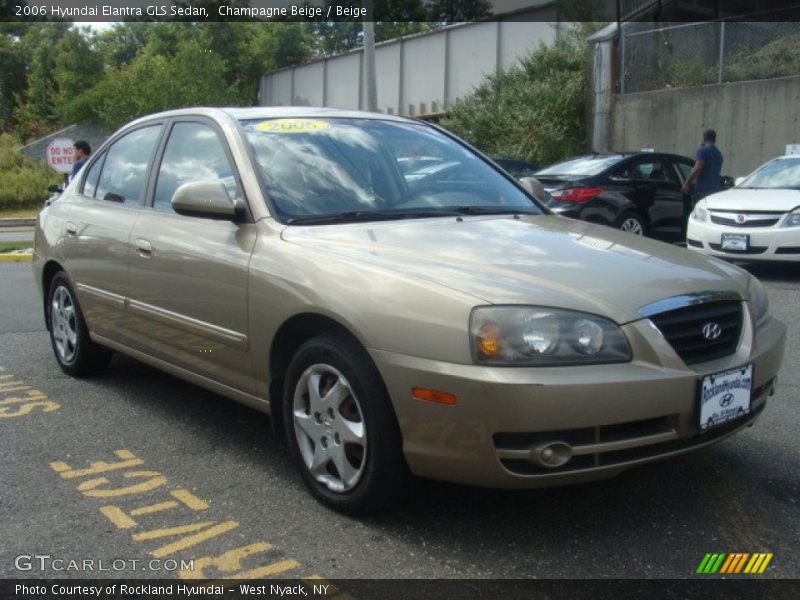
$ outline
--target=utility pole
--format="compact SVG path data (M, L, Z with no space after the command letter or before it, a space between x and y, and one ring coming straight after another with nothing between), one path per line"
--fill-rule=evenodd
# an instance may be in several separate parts
M375 48L373 4L372 0L366 0L364 5L366 10L362 27L364 42L365 79L366 91L367 110L373 112L378 112L375 55Z

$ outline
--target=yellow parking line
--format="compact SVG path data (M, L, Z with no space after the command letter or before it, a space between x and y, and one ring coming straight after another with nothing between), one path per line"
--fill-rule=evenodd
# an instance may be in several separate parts
M144 461L129 450L122 449L114 451L115 459L90 462L87 467L76 468L63 461L52 461L49 466L64 480L76 480L76 490L88 498L107 499L127 499L146 494L149 502L136 508L113 504L105 504L99 507L100 512L118 529L130 531L132 541L142 543L164 540L169 542L149 550L150 554L159 559L197 547L212 539L233 540L230 532L240 531L238 522L233 520L216 521L212 520L186 521L186 514L195 515L210 508L209 504L185 488L172 488L167 477L158 471L147 469ZM184 579L246 579L273 576L302 568L300 563L293 559L275 560L273 545L264 542L257 542L238 546L215 555L202 555L191 559L191 568L181 568L177 577ZM351 600L330 585L326 589L339 600ZM152 493L169 494L158 498L151 498ZM147 526L152 528L140 530Z

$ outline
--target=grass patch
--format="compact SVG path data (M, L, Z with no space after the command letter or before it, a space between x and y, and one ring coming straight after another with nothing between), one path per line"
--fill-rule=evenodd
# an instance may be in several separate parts
M7 241L5 242L0 242L0 254L5 253L11 252L17 250L22 250L26 249L31 248L33 244L32 241Z
M31 208L0 208L0 219L7 218L36 218L39 212L41 207L33 207Z
M2 133L0 137L0 208L7 209L35 209L41 206L43 202L51 194L47 191L50 184L57 184L63 180L63 176L41 163L33 160L21 154L19 150L18 143L10 134Z

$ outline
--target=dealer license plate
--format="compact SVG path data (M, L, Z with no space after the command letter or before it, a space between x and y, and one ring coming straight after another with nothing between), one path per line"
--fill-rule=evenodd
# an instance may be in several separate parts
M737 234L723 233L721 236L721 246L722 250L746 251L749 247L749 234Z
M698 425L701 430L707 430L749 413L751 408L751 394L753 379L753 365L749 364L742 367L706 376L701 381L699 402Z

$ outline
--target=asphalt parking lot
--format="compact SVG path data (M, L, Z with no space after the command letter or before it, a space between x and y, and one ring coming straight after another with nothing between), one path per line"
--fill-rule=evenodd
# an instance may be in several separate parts
M392 513L357 521L328 511L309 497L291 465L288 453L272 435L267 417L119 355L103 377L92 380L74 380L60 372L53 358L29 264L0 264L0 453L0 578L83 577L216 577L233 573L243 576L350 578L691 578L707 552L773 553L763 578L800 577L800 442L797 413L800 397L800 266L760 266L750 268L766 285L774 312L789 328L787 351L776 394L755 426L709 448L680 458L632 470L615 479L588 485L524 492L492 491L419 481L410 503Z

